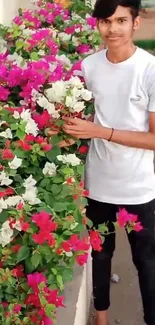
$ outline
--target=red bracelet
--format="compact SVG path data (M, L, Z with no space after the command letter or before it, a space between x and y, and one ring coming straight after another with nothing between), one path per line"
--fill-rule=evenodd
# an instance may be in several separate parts
M114 131L114 128L112 128L111 134L109 139L108 140L109 143L112 139Z

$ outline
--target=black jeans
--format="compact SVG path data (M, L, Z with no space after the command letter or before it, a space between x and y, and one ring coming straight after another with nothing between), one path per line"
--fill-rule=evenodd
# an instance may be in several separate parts
M103 223L108 222L110 232L114 230L113 224L116 220L116 214L119 208L125 208L130 213L138 215L138 218L141 222L144 228L141 232L137 233L133 231L128 236L129 241L131 248L133 260L138 272L139 281L143 304L144 310L144 319L147 325L155 325L155 200L145 204L137 205L117 206L113 204L103 203L90 199L88 199L87 216L92 220L94 227L98 228L98 225ZM93 287L94 305L96 310L99 311L107 310L110 305L110 289L111 267L111 262L115 247L115 234L111 234L106 236L102 252L92 251L93 265Z

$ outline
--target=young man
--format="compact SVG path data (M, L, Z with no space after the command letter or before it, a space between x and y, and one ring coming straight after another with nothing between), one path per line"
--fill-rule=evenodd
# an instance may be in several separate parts
M144 228L140 233L133 232L128 236L131 248L134 263L138 271L139 280L144 310L144 319L147 325L155 325L155 178L153 165L155 145L155 60L154 56L135 46L132 39L135 31L139 28L140 22L139 12L140 8L140 0L97 0L93 15L97 20L97 25L100 35L107 46L107 50L102 50L86 58L83 62L83 72L88 89L92 91L95 99L95 114L93 122L76 119L67 119L63 129L68 134L81 139L92 138L86 165L86 186L90 193L87 214L96 227L105 222L109 222L110 230L113 230L112 222L116 221L116 214L119 207L123 207L130 213L137 214ZM93 286L94 302L97 313L96 325L108 325L108 315L107 311L110 305L109 293L110 289L111 261L115 247L115 234L107 236L101 252L93 252Z

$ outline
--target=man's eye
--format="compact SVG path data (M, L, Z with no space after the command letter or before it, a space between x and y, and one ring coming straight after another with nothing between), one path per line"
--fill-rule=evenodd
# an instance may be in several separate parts
M126 21L123 19L119 19L118 22L120 23L124 23Z
M100 20L101 24L107 24L108 22L108 20L101 20L101 22Z

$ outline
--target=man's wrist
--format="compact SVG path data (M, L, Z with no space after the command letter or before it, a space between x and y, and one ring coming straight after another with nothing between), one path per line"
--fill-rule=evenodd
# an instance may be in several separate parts
M97 134L97 138L104 139L108 141L110 139L112 131L112 128L108 128L101 126L99 126Z

